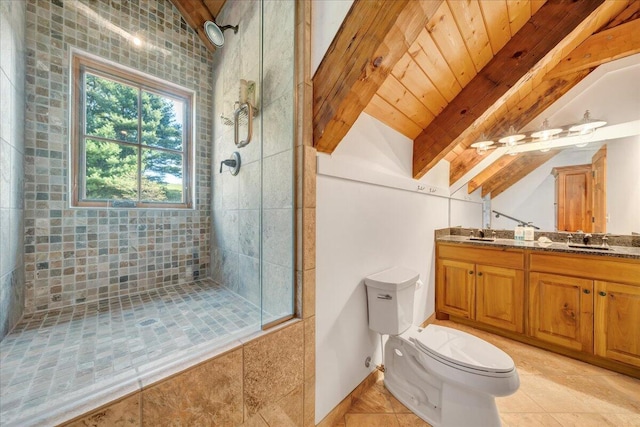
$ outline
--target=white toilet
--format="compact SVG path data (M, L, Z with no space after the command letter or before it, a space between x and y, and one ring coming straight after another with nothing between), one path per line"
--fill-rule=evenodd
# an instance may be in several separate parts
M384 385L396 398L417 415L435 427L500 426L501 424L495 401L495 396L506 396L515 393L519 386L519 377L513 361L506 353L486 341L464 332L436 325L428 325L425 329L412 325L415 287L419 274L409 269L396 267L364 278L368 297L369 328L379 333L390 335L384 349Z

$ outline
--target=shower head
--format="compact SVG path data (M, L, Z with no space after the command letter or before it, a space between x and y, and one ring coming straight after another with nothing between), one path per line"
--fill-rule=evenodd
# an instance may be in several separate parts
M204 29L206 34L209 39L215 46L219 48L224 45L224 31L228 29L233 29L236 35L238 31L238 25L233 26L231 25L227 25L220 27L213 21L206 21L204 25Z

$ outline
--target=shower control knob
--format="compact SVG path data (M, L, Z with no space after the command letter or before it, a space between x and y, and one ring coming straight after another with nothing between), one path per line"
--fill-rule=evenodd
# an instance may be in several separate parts
M222 173L224 165L230 168L230 173L235 176L239 172L241 164L240 154L237 152L232 152L231 158L221 161L219 173Z

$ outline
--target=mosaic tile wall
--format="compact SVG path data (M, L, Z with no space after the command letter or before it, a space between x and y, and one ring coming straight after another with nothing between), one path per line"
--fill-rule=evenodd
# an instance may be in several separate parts
M24 163L24 66L25 3L19 1L0 1L0 243L0 339L2 339L21 317L24 305L24 252L22 244L24 228L23 189Z
M169 0L29 0L26 5L26 90L27 102L25 140L25 228L26 312L56 308L106 297L130 294L165 284L185 283L209 274L211 168L212 90L211 85L212 57L192 30L187 26ZM195 210L72 209L68 208L68 103L69 53L72 46L196 91L195 173L196 177ZM130 42L134 35L144 43L138 48Z
M295 1L265 0L262 4L258 1L228 2L218 17L219 22L239 25L238 34L225 33L225 47L215 53L213 74L214 100L213 205L212 272L214 280L228 287L258 305L262 302L263 310L274 318L292 313L294 240L294 165L293 120L294 98L294 53ZM240 78L257 82L256 101L260 110L254 122L252 143L242 148L235 148L232 126L223 126L219 115L231 116L234 102L238 100ZM233 176L223 168L223 173L219 173L220 162L228 158L235 150L241 154L242 166L238 175ZM260 70L260 56L261 42L264 53L261 77ZM261 32L261 12L265 21ZM247 132L242 128L241 137Z

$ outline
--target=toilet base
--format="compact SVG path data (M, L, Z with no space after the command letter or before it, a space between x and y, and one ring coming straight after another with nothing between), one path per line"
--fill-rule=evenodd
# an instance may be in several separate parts
M466 389L454 383L444 382L421 364L418 350L411 344L392 336L385 345L385 372L384 383L387 389L402 403L415 414L430 424L435 427L465 427L470 426L499 427L501 423L494 396L487 394L480 393L475 390Z

